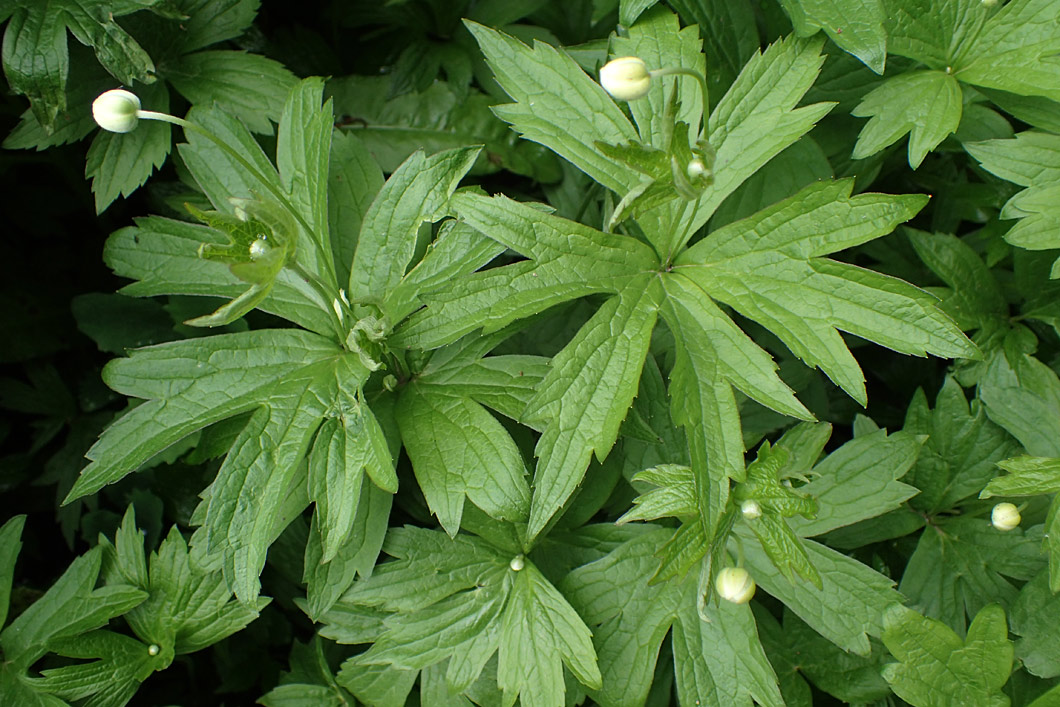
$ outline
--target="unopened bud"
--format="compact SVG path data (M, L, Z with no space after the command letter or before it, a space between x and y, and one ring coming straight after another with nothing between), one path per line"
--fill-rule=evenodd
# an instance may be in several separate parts
M748 520L753 520L761 517L762 513L760 505L753 499L742 501L740 508L741 513L744 518Z
M698 158L694 158L689 163L686 169L687 174L690 179L695 179L701 176L707 171L707 167L702 160Z
M520 554L516 556L510 561L509 566L512 571L520 571L524 568L525 564L524 556Z
M650 89L651 77L644 61L637 57L622 57L613 60L604 65L600 70L600 84L612 97L621 100L630 101L644 97Z
M1017 527L1021 521L1021 516L1017 507L1013 503L1004 502L995 505L992 511L991 518L992 525L997 529L1001 531L1009 531Z
M724 599L735 604L746 604L754 595L757 586L746 570L741 567L728 567L719 572L715 580L715 587L719 595Z
M93 116L98 125L108 131L118 133L126 133L135 129L138 121L138 113L141 107L140 99L131 92L121 89L114 89L105 92L95 99L92 108Z

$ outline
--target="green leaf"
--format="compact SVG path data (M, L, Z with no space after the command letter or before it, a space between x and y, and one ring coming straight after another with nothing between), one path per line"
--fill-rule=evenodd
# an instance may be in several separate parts
M295 86L287 97L280 120L277 135L276 165L284 191L290 195L290 201L311 229L309 233L304 234L306 247L299 248L299 261L310 270L320 275L327 281L334 281L335 266L331 259L332 249L329 237L328 191L330 154L334 119L330 99L321 108L324 80L316 77L304 80Z
M386 172L392 172L417 150L433 153L474 145L485 146L469 173L473 175L491 174L503 169L547 183L558 181L560 174L557 160L540 146L520 139L490 110L497 99L474 89L460 89L449 82L436 81L423 89L394 96L390 92L393 80L391 76L348 76L329 80L328 91L333 96L343 134L354 136L361 141Z
M208 295L235 298L247 291L247 285L231 272L226 264L201 258L197 252L206 244L219 245L220 236L213 228L152 216L136 220L137 226L123 228L113 233L104 247L104 261L120 276L136 280L119 290L123 294L138 298L166 294ZM257 307L321 334L330 334L334 330L325 306L314 289L292 271L285 269L277 274L272 287Z
M121 560L124 553L136 556L137 562L144 563L142 534L128 521L119 533L115 548L118 558L116 581L123 579L149 593L147 600L126 614L125 618L138 636L145 642L161 646L160 655L181 655L199 651L241 630L257 617L270 600L261 597L251 606L234 601L221 573L200 568L191 562L186 542L177 528L172 528L158 550L152 553L144 575L138 583L128 576L128 563ZM113 581L108 569L108 583ZM131 508L126 520L132 519Z
M0 529L0 630L4 627L8 615L12 583L13 582L15 565L22 545L21 540L21 534L26 518L25 514L11 517Z
M850 198L851 180L815 183L791 197L744 220L715 231L675 259L675 268L712 296L771 329L803 362L819 367L854 399L865 404L863 374L836 330L838 328L904 353L975 357L978 351L946 316L937 310L932 296L900 280L820 257L882 236L923 207L926 199L917 195L893 196L867 193Z
M561 704L564 694L562 665L566 665L578 680L591 689L599 689L603 684L589 630L571 606L531 563L515 576L501 626L497 682L509 703L519 696L521 704L528 707Z
M1007 636L1007 628L1004 609L996 605L988 605L979 612L969 628L967 638L963 641L941 622L925 617L902 607L894 607L886 614L886 629L882 637L887 647L900 662L884 666L883 675L898 696L914 705L929 707L958 703L1007 707L1010 699L1000 692L1012 669L1013 647Z
M813 481L799 488L800 492L816 499L820 507L814 518L808 519L793 517L789 523L797 534L803 537L819 535L893 510L917 493L917 489L896 480L903 477L917 459L923 440L910 432L898 432L888 436L884 429L850 440L822 460L808 474Z
M780 706L785 704L777 684L777 678L759 640L755 620L748 605L738 605L725 601L714 601L699 611L687 591L673 626L673 644L676 678L676 690L681 704L715 704Z
M656 319L660 292L657 282L644 275L606 302L562 351L553 358L550 372L541 383L524 416L528 423L538 422L546 425L534 451L538 458L527 533L530 538L536 537L581 481L593 453L602 462L615 443L620 426L633 400Z
M383 619L384 629L371 649L347 664L366 668L378 663L413 672L449 657L446 681L454 692L464 691L478 677L492 654L499 652L498 685L514 700L518 695L526 705L562 703L564 694L563 663L585 684L598 689L601 680L589 630L562 596L529 561L520 556L513 558L478 538L461 534L452 539L440 532L409 527L390 530L383 550L398 560L380 565L369 579L356 583L325 617L325 622L346 612L357 628L339 633L339 640L361 641L371 636L373 618L355 607L379 607L390 614ZM516 570L515 559L523 564Z
M1004 431L987 419L985 410L977 401L971 411L959 385L951 378L947 377L938 395L934 411L929 411L926 396L918 389L906 413L905 432L929 436L906 480L922 492L910 502L914 508L931 513L955 507L959 502L979 491L995 474L994 464L1018 452L1020 448Z
M705 58L701 50L702 44L696 26L680 28L677 16L662 7L655 7L644 14L636 24L622 22L627 26L631 25L628 37L615 37L612 41L611 53L614 57L635 56L643 60L650 69L679 66L703 74L705 70ZM702 114L701 88L698 80L688 76L677 76L670 79L654 80L646 97L628 103L643 143L667 150L670 135L673 130L673 121L679 121L691 126L699 126ZM667 107L675 84L680 107L671 119L667 115ZM693 144L698 136L692 135Z
M187 143L177 145L179 152L199 187L219 212L234 213L235 209L229 198L253 198L257 195L282 193L282 186L275 168L247 127L236 118L207 102L208 107L194 106L189 112L187 118L215 135L254 168L253 172L212 141L196 131L191 131L185 135Z
M344 661L336 678L339 684L365 703L380 707L404 707L418 675L418 671L401 669L392 666L364 665L357 662L357 656Z
M780 0L800 36L809 36L821 28L840 47L855 56L876 73L882 75L885 67L887 35L884 29L885 10L883 0L814 0L798 3L788 0Z
M1011 198L1003 207L1000 216L1004 219L1020 219L1005 235L1005 240L1014 245L1032 250L1048 250L1060 247L1060 242L1050 225L1060 213L1055 205L1060 190L1060 138L1046 133L1024 132L1011 139L999 139L967 144L966 148L987 170L1006 180L1028 187ZM1049 277L1060 278L1060 258Z
M698 582L694 573L681 582L651 583L650 579L657 562L657 553L671 531L657 528L623 544L605 557L574 570L561 586L581 615L593 626L602 677L602 687L591 696L602 705L642 704L653 682L660 645L671 627L678 696L682 703L750 705L752 698L760 704L783 705L776 684L776 678L762 650L749 608L719 601L697 608Z
M868 157L891 145L909 132L908 159L911 168L917 169L927 154L958 128L962 113L962 94L958 83L952 75L938 71L917 71L890 78L865 96L851 114L871 118L861 131L851 157L856 160Z
M989 498L993 496L1021 496L1047 494L1060 492L1060 459L1050 458L1038 458L1027 456L1022 456L997 462L997 466L1007 471L1008 475L995 478L990 481L979 495L980 498Z
M378 423L367 406L360 406L360 410L351 410L341 416L325 420L318 431L309 454L309 497L316 505L322 551L321 563L331 562L342 547L352 543L358 505L350 500L361 498L363 475L368 468L374 480L392 494L398 489L393 470L393 461Z
M171 124L160 121L141 121L136 130L122 134L100 130L94 139L88 153L86 165L86 176L91 178L97 213L101 213L119 196L127 197L142 185L152 173L164 163L171 147ZM166 113L169 109L168 92L163 88L157 85L144 87L140 92L140 99L153 110Z
M713 187L699 202L686 235L673 237L665 253L676 253L692 234L707 221L724 199L762 166L809 131L835 104L821 103L794 108L817 77L824 59L820 54L821 40L803 40L790 37L771 44L763 54L756 53L743 68L733 85L712 111L709 121L707 139L716 151L715 181Z
M437 238L429 244L422 260L406 274L402 281L387 294L386 308L396 320L401 320L422 306L429 293L450 284L453 280L470 274L489 263L506 249L503 245L489 238L462 222L448 219L441 224Z
M45 654L52 642L74 637L105 625L111 618L124 614L147 598L147 593L126 585L117 585L95 588L101 562L101 548L96 547L76 559L50 589L6 627L0 635L0 645L7 661L15 671L23 671Z
M994 529L986 520L965 517L937 518L924 532L905 569L899 589L925 615L938 619L962 634L966 624L966 615L973 616L987 603L995 602L1010 607L1018 595L1016 589L1006 576L1018 580L1026 580L1038 573L1044 562L1037 539L1027 536L1020 530L1005 532Z
M459 193L452 198L452 206L461 219L493 240L533 259L487 270L453 282L445 289L427 294L428 307L412 316L390 339L391 345L430 348L449 343L472 331L482 328L487 335L520 318L541 312L551 306L585 295L604 292L617 293L639 274L657 267L658 261L651 248L635 238L605 233L546 213L529 205L519 203L502 196L489 198L469 193Z
M998 355L993 358L980 382L979 396L991 420L1002 427L1020 441L1031 455L1045 457L1060 457L1060 380L1054 371L1033 356L1017 354L1011 362L1007 355Z
M627 193L637 182L635 175L594 148L597 141L618 145L638 137L620 109L599 85L587 76L569 56L545 43L536 41L532 50L513 37L472 22L465 23L477 41L497 81L516 103L494 107L496 115L509 123L526 139L543 144L605 186L621 194Z
M92 492L134 471L151 457L198 429L244 412L255 412L240 433L205 498L200 551L225 559L224 576L243 602L257 598L257 575L263 567L266 547L290 519L285 504L315 432L326 417L354 420L363 414L359 388L369 373L354 354L342 354L333 342L313 334L294 330L265 330L168 344L139 350L130 358L111 362L104 379L119 392L149 400L115 422L88 454L92 460L70 492L70 500Z
M65 657L80 659L98 659L87 663L79 663L62 667L42 670L42 679L34 681L34 685L40 690L58 695L69 700L79 700L91 696L93 705L124 705L132 698L142 682L154 672L166 668L171 657L158 652L152 655L149 646L141 641L108 631L98 630L80 636L51 641L50 646L54 652Z
M1060 66L1055 56L1060 50L1060 33L1057 29L1057 22L1060 18L1060 7L1050 0L1015 0L1006 4L983 24L981 32L973 44L964 46L954 59L955 75L961 80L975 85L1007 91L1023 95L1041 96L1060 101L1060 89L1056 86L1060 75Z
M759 49L760 41L753 8L750 2L733 2L729 0L672 0L669 4L678 12L686 25L698 24L703 40L705 53L711 57L711 67L706 76L711 95L721 95L732 83L744 65Z
M657 550L672 533L665 529L656 529L624 544L603 558L577 568L565 578L560 588L574 607L592 629L602 677L600 689L592 694L595 701L605 706L643 703L652 684L659 647L670 629L681 601L690 599L676 583L649 584L649 579L658 564Z
M1053 678L1060 674L1060 643L1056 639L1056 628L1060 623L1060 594L1053 593L1049 584L1049 573L1043 571L1022 587L1018 600L1012 606L1010 615L1012 632L1022 637L1015 644L1015 653L1029 672L1044 679Z
M790 583L773 565L758 544L747 531L740 531L744 541L746 567L760 587L784 603L797 615L817 632L843 649L861 655L868 655L871 649L867 634L879 636L883 629L883 615L887 608L900 603L901 596L893 588L893 581L858 562L812 541L802 541L811 562L822 578L822 589L816 590Z
M917 0L885 0L887 15L888 48L891 53L910 58L927 65L930 69L945 70L948 65L956 69L955 58L968 51L978 38L989 12L987 7L970 2L952 1L926 4Z
M100 12L93 5L77 0L19 0L8 23L3 40L3 68L14 93L27 96L39 124L49 133L54 128L58 113L66 109L66 88L69 66L66 31L70 32L81 44L93 47L100 64L121 83L129 85L135 81L150 83L154 81L155 65L141 46L115 22L114 18L141 9L144 5L127 5Z
M167 70L166 78L191 103L206 106L216 105L223 111L236 117L255 133L273 134L272 122L280 121L286 98L296 82L295 76L278 62L263 56L228 50L213 50L184 55Z
M357 575L367 577L371 575L384 541L391 510L393 495L372 484L362 484L348 541L339 547L334 557L328 562L323 562L323 544L319 527L320 520L316 517L312 520L305 554L303 580L307 585L307 596L305 610L311 619L318 621L353 583Z
M902 229L925 264L948 285L951 291L948 295L943 295L939 305L965 331L978 328L983 328L1008 315L1008 305L994 276L976 251L959 238L948 234L938 233L932 234L906 227Z
M436 514L441 525L452 537L459 528L465 497L492 517L502 520L524 522L529 515L530 495L523 458L511 437L497 420L471 397L447 392L448 386L431 386L429 376L405 388L395 411L404 443L420 487L432 512Z
M368 209L384 183L382 171L360 140L348 133L339 131L333 134L329 164L327 197L328 217L328 229L336 272L337 283L347 283L363 220Z
M348 293L352 301L378 302L400 282L416 252L417 233L422 225L440 220L447 212L449 200L458 183L472 165L478 153L478 148L460 148L426 157L420 152L413 154L386 182L364 216L351 272Z
M181 6L187 17L181 21L177 44L181 53L188 53L219 42L239 37L250 27L256 16L260 0L182 0Z
M258 703L268 707L346 707L346 702L341 695L337 694L333 688L323 685L295 684L284 684L274 688L257 700Z

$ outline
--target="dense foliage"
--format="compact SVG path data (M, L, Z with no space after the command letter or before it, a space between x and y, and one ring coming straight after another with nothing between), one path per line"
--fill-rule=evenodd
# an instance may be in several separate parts
M1053 0L419 0L334 2L310 17L299 4L242 0L0 0L9 123L2 160L8 231L3 318L0 481L7 501L0 537L0 703L23 705L226 704L303 705L806 705L811 704L1060 705L1060 4Z

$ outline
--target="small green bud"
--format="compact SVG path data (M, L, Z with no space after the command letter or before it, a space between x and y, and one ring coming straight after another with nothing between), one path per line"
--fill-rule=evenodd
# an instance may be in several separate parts
M622 57L613 60L604 65L600 70L600 85L615 99L628 101L635 100L646 96L650 88L651 76L644 61L637 57Z
M160 647L156 644L151 644L148 648L148 653L150 656L154 656L158 655L160 651Z
M114 89L105 92L95 99L92 106L93 117L99 126L108 131L118 133L126 133L132 131L137 125L141 104L139 98L131 92L121 89Z
M995 505L992 511L991 518L992 525L997 529L1001 531L1009 531L1019 526L1021 522L1021 516L1017 507L1013 503L1004 502Z
M516 572L520 571L524 568L525 564L524 556L520 554L516 556L510 561L509 565L511 570Z
M743 517L748 520L753 520L761 517L762 513L760 505L754 499L749 499L742 502L741 505L740 510Z
M715 580L715 586L720 596L727 601L736 604L746 604L754 595L757 586L746 570L741 567L727 567L719 572Z

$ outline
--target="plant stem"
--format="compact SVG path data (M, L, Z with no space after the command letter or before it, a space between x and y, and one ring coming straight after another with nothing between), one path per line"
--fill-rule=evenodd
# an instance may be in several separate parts
M702 126L702 135L705 140L707 136L707 124L709 116L709 96L707 83L704 75L696 71L682 67L672 67L659 69L649 72L652 77L659 77L675 75L688 76L696 79L700 87L702 102L702 114L701 118Z

